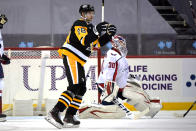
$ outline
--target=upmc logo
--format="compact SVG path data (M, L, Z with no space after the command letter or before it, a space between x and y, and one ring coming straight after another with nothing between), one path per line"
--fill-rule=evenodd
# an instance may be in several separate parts
M56 86L57 81L62 80L66 78L66 74L64 66L57 65L53 65L51 66L47 66L44 68L48 68L50 69L50 73L49 73L51 76L50 84L51 86L49 90L51 91L58 90ZM30 81L29 79L30 77L34 77L35 76L31 76L30 71L32 72L32 70L31 66L24 65L22 66L21 66L23 70L23 75L22 73L23 77L22 76L23 80L23 83L25 88L30 91L38 91L39 89L40 88L35 88L31 87L29 83L36 82L34 81ZM91 65L88 70L87 74L86 75L86 81L89 77L90 78L92 90L96 90L97 89L96 84L96 79L95 70L97 66L95 65ZM59 74L61 75L58 74L59 77L57 77L57 70L62 70L63 73ZM39 82L38 80L37 82Z

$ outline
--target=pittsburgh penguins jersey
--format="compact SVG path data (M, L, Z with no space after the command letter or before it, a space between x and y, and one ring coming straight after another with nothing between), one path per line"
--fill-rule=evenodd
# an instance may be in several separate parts
M89 24L85 21L81 19L80 20L76 20L72 26L69 34L66 39L65 43L63 45L58 51L58 52L60 56L65 55L70 57L74 59L78 62L83 66L86 62L91 53L91 49L96 45L99 47L104 45L109 41L111 40L111 36L107 35L107 34L100 37L99 38L98 34L94 33L92 24Z
M117 49L113 48L108 51L106 56L102 64L102 69L99 77L97 81L98 84L104 83L108 81L115 81L119 88L123 88L125 87L127 83L128 73L128 62L125 56L124 58L119 51Z

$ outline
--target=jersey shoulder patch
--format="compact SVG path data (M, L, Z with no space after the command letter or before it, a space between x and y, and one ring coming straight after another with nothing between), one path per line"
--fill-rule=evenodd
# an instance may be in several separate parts
M121 58L121 54L120 56L119 53L113 50L109 50L107 53L107 59L109 59L113 61L114 62L115 62L119 59Z

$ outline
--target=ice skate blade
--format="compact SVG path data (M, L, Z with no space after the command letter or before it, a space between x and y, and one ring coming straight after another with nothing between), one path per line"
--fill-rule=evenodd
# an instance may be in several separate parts
M79 125L72 125L74 124L64 122L63 128L79 128Z
M47 117L45 117L46 122L47 121L54 126L59 129L62 129L63 127L61 124L57 123L54 119L49 117L48 115Z
M0 118L0 122L5 122L6 120L6 118Z

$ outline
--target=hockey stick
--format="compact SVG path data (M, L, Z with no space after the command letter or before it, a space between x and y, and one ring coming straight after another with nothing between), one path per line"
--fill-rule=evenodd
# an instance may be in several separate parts
M196 101L194 101L194 102L187 111L183 114L174 113L174 116L179 117L185 117L194 106L196 103Z
M102 18L101 20L103 23L104 19L104 0L102 0Z
M143 111L137 114L134 113L125 107L122 103L117 100L119 99L114 98L113 102L116 104L125 112L127 117L135 120L141 118L142 117L150 111L149 107Z

